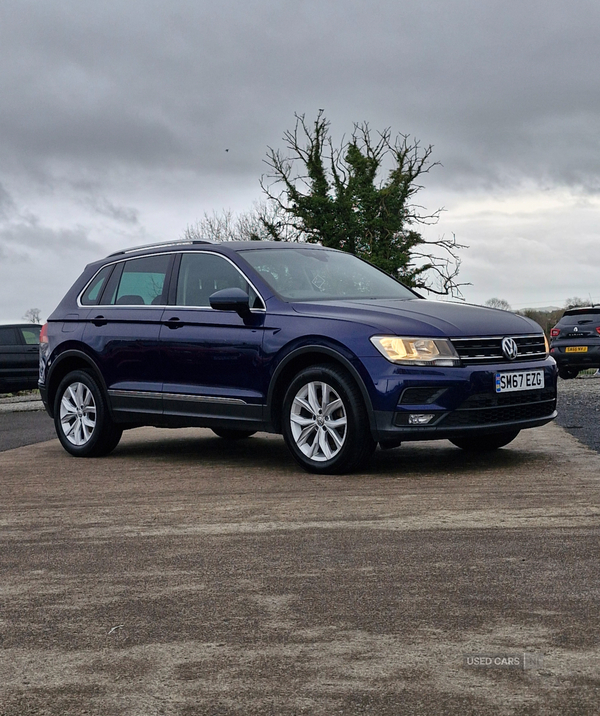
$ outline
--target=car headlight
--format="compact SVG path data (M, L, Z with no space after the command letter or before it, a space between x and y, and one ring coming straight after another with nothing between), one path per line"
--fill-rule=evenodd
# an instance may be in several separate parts
M396 336L373 336L370 340L383 356L393 363L412 365L439 366L445 367L460 366L460 359L450 340L439 338L400 337Z

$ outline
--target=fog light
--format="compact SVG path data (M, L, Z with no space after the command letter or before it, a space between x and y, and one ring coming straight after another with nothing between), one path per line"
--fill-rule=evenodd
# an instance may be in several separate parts
M426 425L434 418L434 414L409 414L408 419L408 425Z

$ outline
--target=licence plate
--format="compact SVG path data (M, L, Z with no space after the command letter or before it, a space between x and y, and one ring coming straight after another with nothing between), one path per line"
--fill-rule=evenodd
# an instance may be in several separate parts
M588 348L587 346L569 346L565 348L565 352L570 353L582 353L587 352Z
M539 389L544 388L544 369L540 369L529 371L505 372L496 374L496 393L520 391Z

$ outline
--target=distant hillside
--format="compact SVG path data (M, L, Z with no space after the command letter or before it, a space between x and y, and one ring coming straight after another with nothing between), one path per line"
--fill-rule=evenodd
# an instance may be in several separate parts
M526 308L518 309L520 313L530 312L551 313L549 312L562 311L566 309L555 306L547 306L545 307Z

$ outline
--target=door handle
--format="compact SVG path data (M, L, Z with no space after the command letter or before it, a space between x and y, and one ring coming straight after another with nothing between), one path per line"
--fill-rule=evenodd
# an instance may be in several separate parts
M169 328L172 329L176 329L181 327L184 325L178 317L172 317L165 321L165 325Z
M91 320L92 324L96 326L102 326L107 325L108 321L103 315L99 315L97 316Z

